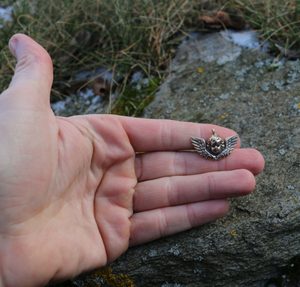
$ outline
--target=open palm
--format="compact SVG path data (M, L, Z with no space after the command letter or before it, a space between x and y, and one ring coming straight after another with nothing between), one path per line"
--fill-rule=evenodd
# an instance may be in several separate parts
M15 35L9 43L18 61L15 74L10 86L0 97L0 286L41 286L52 280L68 278L88 270L104 265L120 256L131 245L139 244L194 227L225 215L228 210L227 197L249 194L254 189L255 181L253 174L259 173L263 167L263 157L254 149L237 149L227 158L220 161L208 161L186 150L191 149L190 136L208 138L213 126L222 137L232 136L234 132L224 128L208 125L170 121L137 119L107 115L74 116L69 118L55 117L50 107L49 98L52 81L52 66L50 57L43 48L25 35Z

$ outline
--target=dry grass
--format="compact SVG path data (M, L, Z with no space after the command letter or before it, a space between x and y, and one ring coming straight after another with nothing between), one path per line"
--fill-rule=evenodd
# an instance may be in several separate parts
M266 0L262 1L256 0L252 0L244 1L236 0L232 3L239 9L242 10L247 20L251 26L259 31L263 39L270 41L273 43L277 43L288 49L293 49L297 50L300 49L300 0L294 0L285 1L275 0L276 1Z
M55 75L54 92L70 79L80 70L90 70L95 68L102 67L116 71L124 77L133 71L139 69L152 76L161 78L161 72L167 64L171 56L171 51L168 46L168 41L182 28L188 4L188 0L180 0L170 1L170 5L166 6L166 2L141 0L137 1L123 0L102 1L98 0L63 0L54 0L50 1L18 1L15 5L15 22L0 31L1 66L2 76L0 88L6 86L12 72L7 69L14 66L6 48L9 37L16 32L22 32L31 36L41 43L50 53L54 61Z
M191 30L199 30L204 29L197 20L200 15L216 9L224 9L233 13L240 11L252 27L260 31L263 38L287 48L299 49L300 45L300 0L294 0L283 1L277 0L247 0L243 1L235 0L226 1L172 0L165 1L153 0L63 0L40 1L36 0L21 0L15 1L5 0L4 4L14 3L14 21L0 30L0 91L7 86L13 72L14 62L7 49L7 43L12 34L16 32L27 33L41 43L49 52L53 58L55 70L55 80L53 88L53 98L64 97L73 92L70 88L70 82L79 71L104 67L122 76L120 91L126 91L126 85L131 74L137 70L141 70L157 83L164 77L166 68L173 55L176 46L184 34ZM127 91L126 99L130 98ZM116 109L120 114L122 109ZM145 100L139 97L139 101Z

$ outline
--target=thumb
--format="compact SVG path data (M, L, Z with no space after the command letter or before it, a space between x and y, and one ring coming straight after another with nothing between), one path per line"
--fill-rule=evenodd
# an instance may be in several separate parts
M29 37L23 34L16 34L9 40L9 47L12 54L16 57L17 61L15 72L9 87L6 92L13 103L18 105L22 108L27 107L33 108L48 107L50 106L50 94L53 78L53 68L51 58L45 49Z

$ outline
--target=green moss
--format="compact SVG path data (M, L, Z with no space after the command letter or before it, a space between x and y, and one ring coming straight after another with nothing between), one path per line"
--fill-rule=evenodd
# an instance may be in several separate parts
M131 278L128 275L124 274L114 274L111 267L106 267L97 271L92 275L95 277L100 277L104 279L105 283L106 283L111 287L134 287L135 285Z
M111 112L114 114L129 116L141 116L145 108L151 103L158 88L160 83L160 78L153 78L149 80L149 84L145 87L140 87L139 89L135 87L131 86L125 86L124 91L120 95L118 99L114 104Z
M70 281L70 280L60 284L53 285L49 285L49 287L51 286L60 287L75 287L79 286L78 283L81 286L88 287L133 287L135 286L134 282L128 275L121 273L118 274L114 273L111 267L104 267L102 268L97 270L87 275L79 277L78 279L74 281Z

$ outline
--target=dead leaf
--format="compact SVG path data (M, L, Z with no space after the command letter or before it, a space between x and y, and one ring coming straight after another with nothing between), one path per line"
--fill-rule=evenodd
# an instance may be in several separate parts
M246 28L246 22L240 13L241 12L235 11L228 12L222 11L217 11L210 15L205 15L199 16L199 21L203 23L210 28L215 29L220 29L229 28L237 30L242 30Z
M94 81L93 80L92 87L94 94L102 97L106 97L110 92L111 88L111 84L110 82L106 80L101 77L97 77Z
M275 44L276 47L283 56L290 60L296 60L300 58L300 51L288 49L279 45L280 44Z
M87 30L79 30L71 40L70 44L72 45L70 46L76 46L76 48L79 44L81 47L89 43L89 42L91 38L91 32Z

